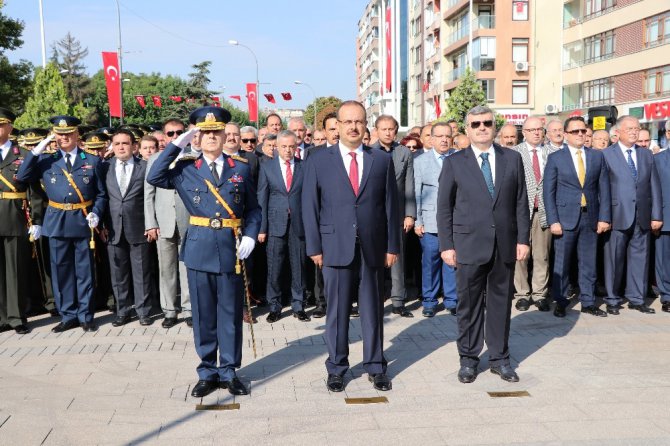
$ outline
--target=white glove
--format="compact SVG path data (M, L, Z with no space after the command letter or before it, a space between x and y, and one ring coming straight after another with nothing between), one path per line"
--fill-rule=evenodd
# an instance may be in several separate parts
M173 141L173 144L177 146L182 149L183 149L191 142L197 132L198 133L201 129L194 127L182 134Z
M249 257L255 246L256 241L252 238L244 235L238 245L237 253L240 260L243 260Z
M40 238L41 234L41 226L39 225L31 225L29 228L28 233L32 241L38 240Z
M31 151L33 155L38 156L44 152L47 147L51 142L54 138L54 134L50 134L47 138L44 139L34 148Z
M91 212L86 217L86 219L90 228L95 228L98 226L99 222L99 218L96 214Z

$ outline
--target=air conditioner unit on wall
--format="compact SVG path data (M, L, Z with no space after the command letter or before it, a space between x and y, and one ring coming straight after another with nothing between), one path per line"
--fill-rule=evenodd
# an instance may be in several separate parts
M558 106L554 104L548 104L546 105L545 106L545 114L549 115L553 115L559 113Z
M529 68L529 66L528 62L516 62L515 65L515 71L518 72L527 72Z

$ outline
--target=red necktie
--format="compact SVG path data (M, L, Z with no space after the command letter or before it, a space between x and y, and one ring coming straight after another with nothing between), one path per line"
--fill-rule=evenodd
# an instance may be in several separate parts
M538 184L541 180L541 174L539 160L537 152L537 149L532 149L533 155L533 168L535 179ZM539 198L537 194L536 194L534 202L534 207L537 208L538 206Z
M297 147L295 154L295 156L297 159L301 159L300 152L300 147Z
M349 178L354 192L357 197L359 190L358 165L355 152L349 152L349 154L352 158L351 159L349 171Z
M290 161L285 161L286 165L286 185L287 191L290 191L292 183L292 173L290 163Z

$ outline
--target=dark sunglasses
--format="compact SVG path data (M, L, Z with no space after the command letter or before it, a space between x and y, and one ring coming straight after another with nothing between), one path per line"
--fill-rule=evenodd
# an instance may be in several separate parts
M184 130L179 130L175 131L170 131L166 132L166 134L168 137L172 137L176 135L178 136L184 133Z
M569 131L565 132L568 133L572 135L576 135L580 134L584 135L587 134L587 129L577 129Z
M493 120L487 120L483 121L474 121L470 123L470 128L475 129L479 128L482 124L487 128L491 128L493 125Z
M257 141L257 139L256 138L252 138L246 139L248 138L242 138L241 141L243 143L256 143Z
M312 135L312 133L306 133L307 138L308 137L311 137Z

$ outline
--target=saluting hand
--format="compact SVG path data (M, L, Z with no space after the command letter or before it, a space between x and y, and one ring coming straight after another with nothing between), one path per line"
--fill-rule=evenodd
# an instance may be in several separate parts
M198 127L194 127L182 134L177 138L172 143L180 148L183 149L192 141L194 137L200 130Z
M52 132L48 137L44 139L34 148L31 151L33 155L38 156L44 152L46 148L51 142L54 138L55 136Z

